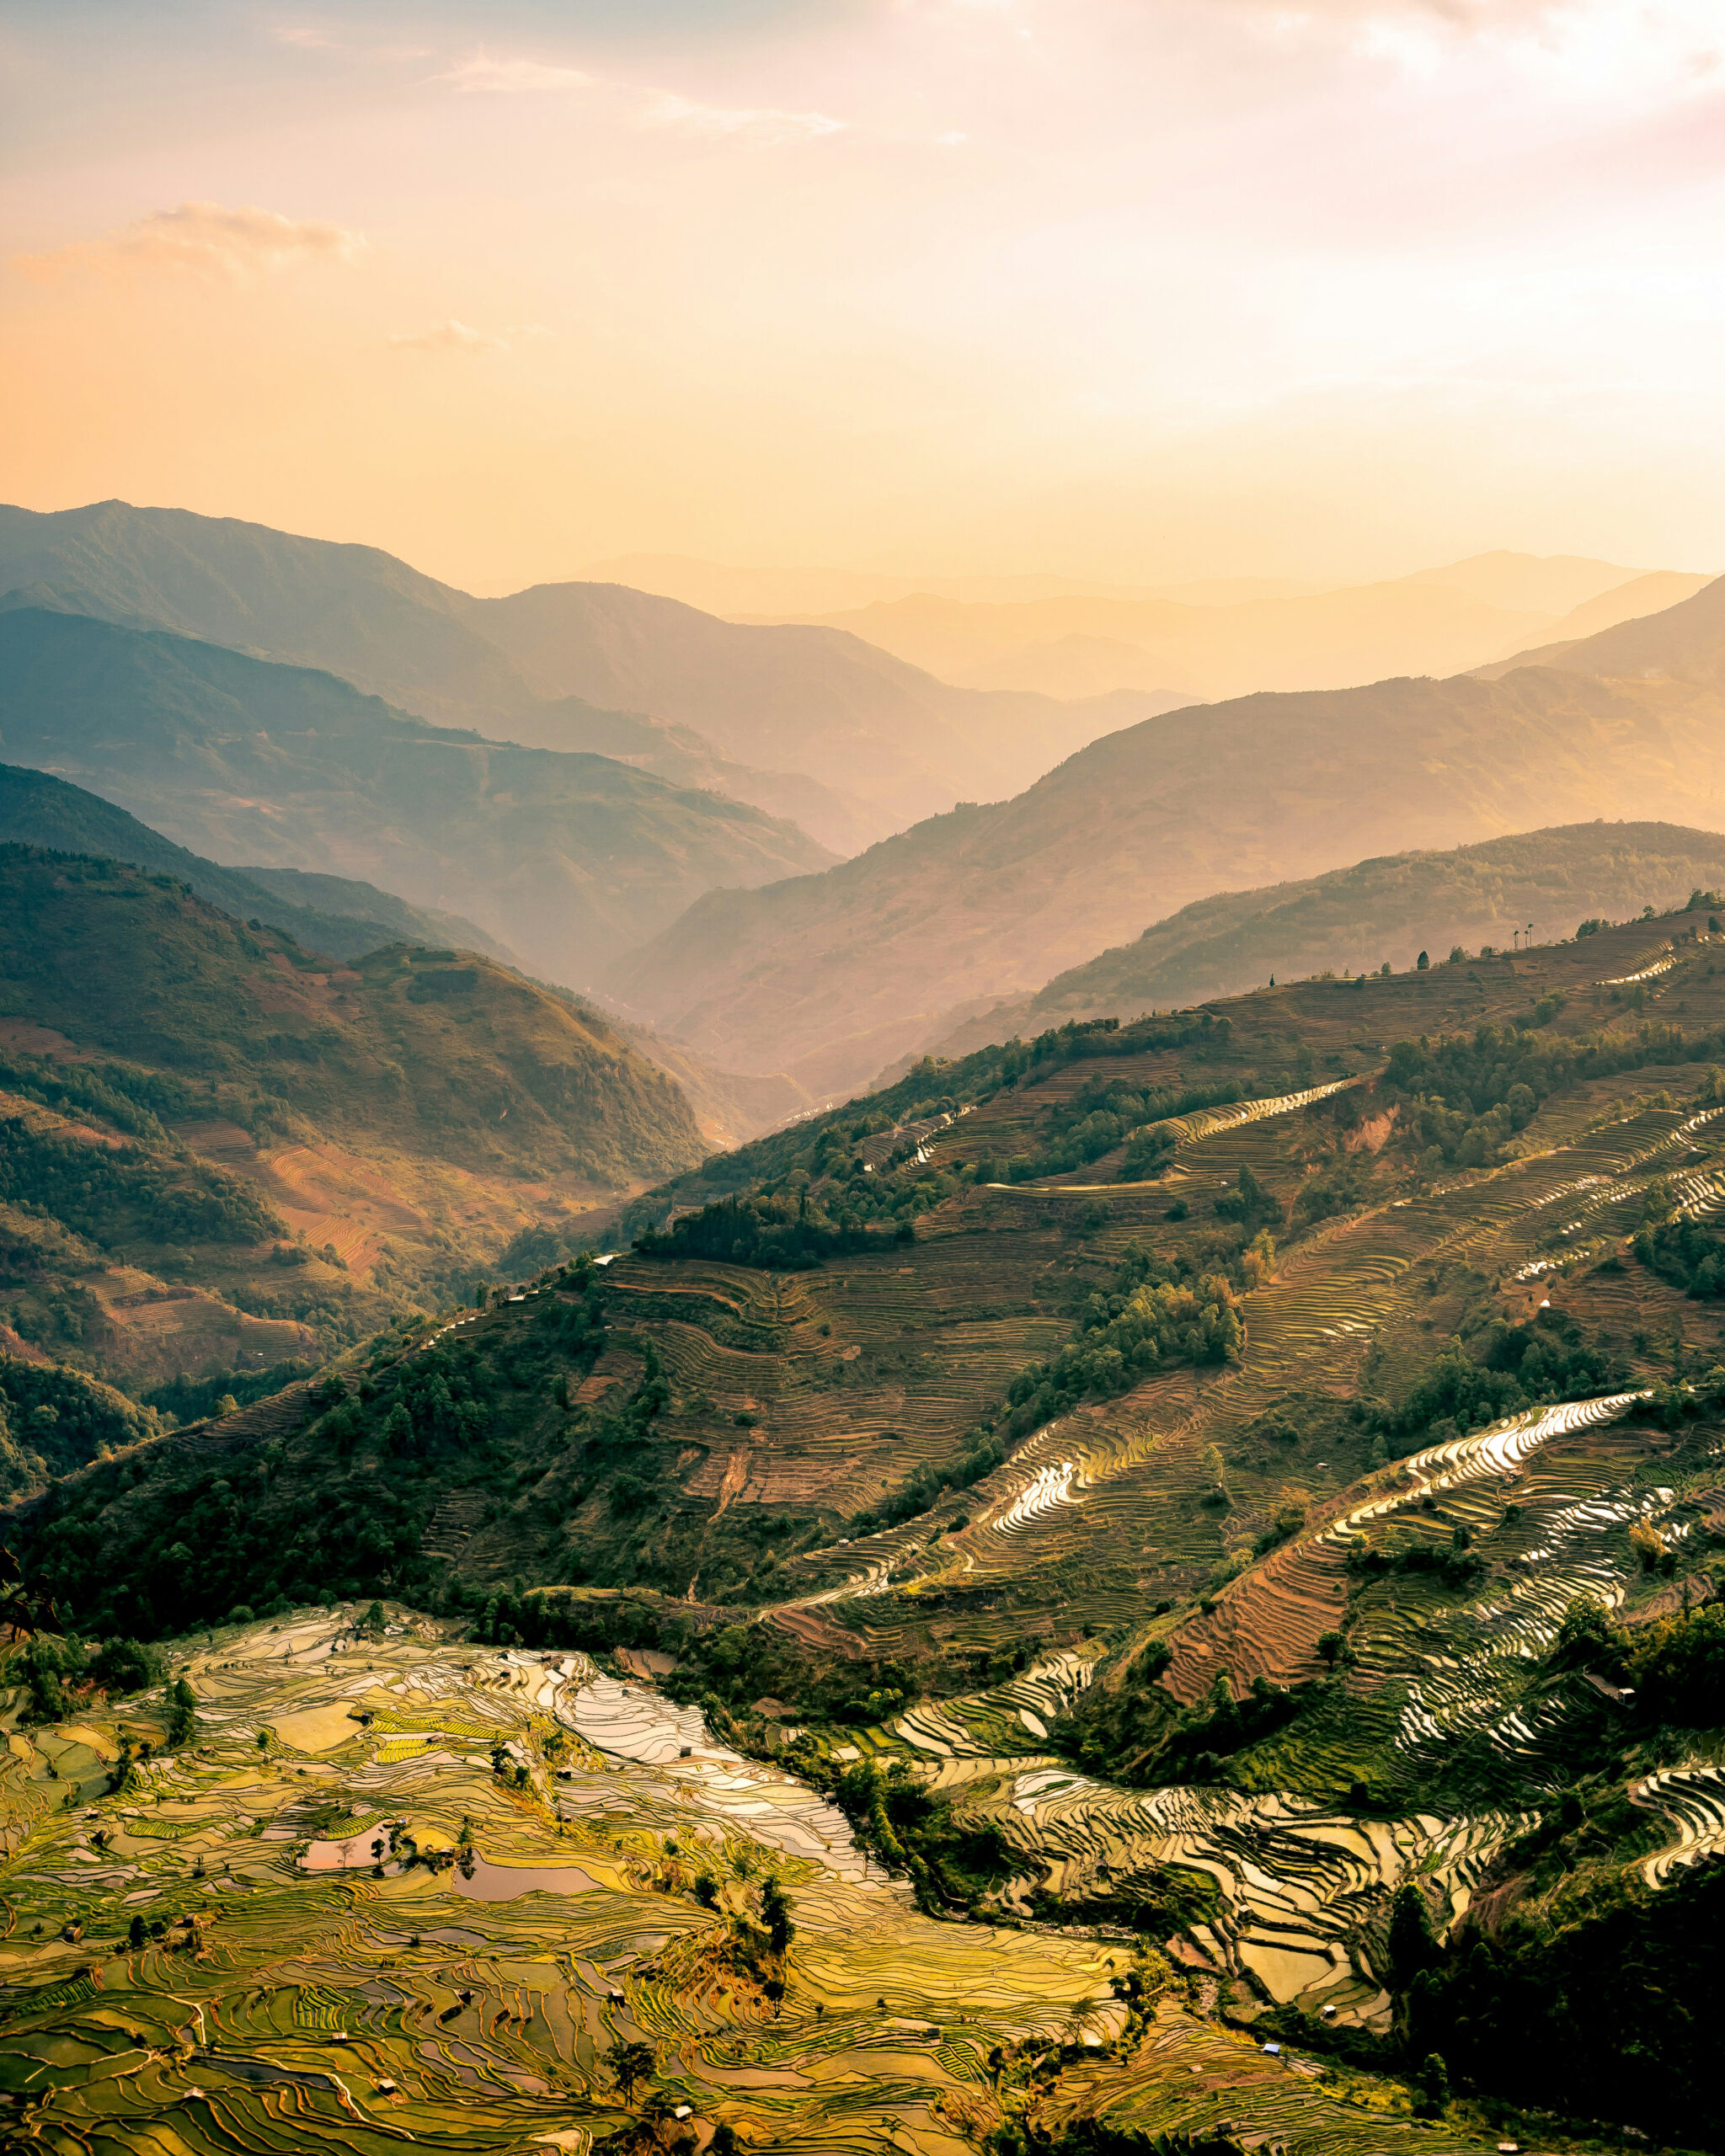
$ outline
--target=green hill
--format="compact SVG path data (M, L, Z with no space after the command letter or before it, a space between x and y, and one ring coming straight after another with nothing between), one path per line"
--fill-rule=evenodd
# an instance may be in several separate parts
M308 951L351 958L390 942L449 944L513 964L513 954L467 919L414 905L367 883L294 869L223 867L173 843L110 803L45 772L0 765L0 840L120 860L175 876L223 911L280 929ZM728 1149L807 1107L808 1097L783 1076L750 1077L721 1071L677 1042L617 1019L613 1028L681 1086L712 1144ZM553 984L533 984L575 1006L585 1021L595 1016L585 1001Z
M706 1147L679 1087L590 1010L471 953L396 943L334 967L275 928L253 928L207 904L176 876L9 844L0 848L0 1044L8 1118L3 1197L14 1248L8 1321L23 1338L77 1346L96 1366L143 1381L216 1360L275 1359L367 1331L403 1305L463 1290L523 1227L564 1218L698 1158ZM200 1291L176 1303L163 1282Z
M820 865L828 857L796 828L714 795L677 788L604 756L523 748L425 724L326 674L269 663L181 636L132 631L75 615L25 609L0 613L0 734L7 755L88 787L200 853L374 881L411 902L470 915L537 971L580 986L609 958L664 925L696 894L718 883L748 884Z
M177 846L109 801L43 771L0 765L0 841L111 858L176 876L211 904L242 918L259 915L309 949L348 958L389 942L452 942L508 963L511 954L470 921L430 909L416 908L367 883L288 869L226 868Z
M814 1092L846 1091L1002 998L1033 994L1045 980L1215 890L1324 875L1366 855L1474 843L1510 831L1595 816L1725 822L1716 697L1701 688L1654 696L1651 685L1525 666L1498 681L1403 680L1331 693L1253 696L1159 717L1092 742L1016 798L935 818L823 874L746 891L714 891L611 974L616 994L732 1068L783 1067ZM1685 623L1710 603L1705 592L1653 622Z

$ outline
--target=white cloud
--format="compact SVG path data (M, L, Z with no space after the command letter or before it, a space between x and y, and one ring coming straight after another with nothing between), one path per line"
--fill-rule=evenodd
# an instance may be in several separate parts
M740 139L764 146L818 138L844 131L847 123L818 112L797 112L770 108L734 108L716 106L691 100L672 92L647 92L636 115L639 125L714 137Z
M847 123L820 112L711 104L666 90L631 88L571 67L521 57L496 58L480 49L431 79L465 93L524 93L600 90L622 99L634 124L644 128L743 141L762 147L816 139L843 131Z
M319 221L299 221L252 205L232 208L210 202L186 202L172 210L158 211L103 240L76 243L44 253L19 257L19 264L36 275L52 276L69 269L85 268L105 273L167 271L239 282L307 260L350 264L369 244L361 233Z
M481 51L475 53L433 79L449 83L462 93L537 93L579 90L594 87L596 78L579 69L522 58L495 59Z
M508 337L482 332L452 318L421 331L393 334L387 340L394 348L436 354L455 354L477 357L495 354L505 354L511 349Z
M332 35L312 24L280 24L273 26L270 34L278 43L304 51L337 53L369 63L398 63L427 57L430 49L423 45L398 44L361 45Z

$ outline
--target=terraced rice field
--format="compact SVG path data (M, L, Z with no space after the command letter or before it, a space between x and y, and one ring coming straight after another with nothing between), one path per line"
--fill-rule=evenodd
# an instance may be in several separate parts
M1273 1999L1330 2011L1341 2021L1386 2024L1391 2003L1360 1950L1367 1930L1402 1880L1418 1875L1443 1902L1450 1922L1465 1913L1474 1881L1519 1821L1503 1813L1450 1819L1423 1813L1391 1822L1348 1817L1276 1792L1258 1796L1217 1788L1168 1788L1144 1791L1111 1790L1056 1764L1027 1768L1014 1778L1010 1797L1027 1846L1051 1865L1059 1890L1076 1896L1153 1889L1170 1869L1213 1881L1219 1914L1186 1935L1219 1968L1251 1975Z
M1673 1831L1673 1842L1644 1861L1642 1870L1648 1886L1668 1885L1677 1870L1725 1850L1725 1770L1716 1764L1695 1763L1658 1770L1631 1788L1632 1801L1664 1816Z
M970 1526L931 1545L926 1524L916 1523L858 1545L849 1582L822 1590L824 1602L862 1594L876 1601L890 1575L912 1575L926 1588L1013 1576L1082 1549L1097 1586L1084 1613L1100 1621L1119 1621L1119 1607L1103 1601L1101 1585L1150 1545L1178 1559L1184 1542L1198 1560L1206 1530L1191 1518L1206 1445L1229 1438L1284 1395L1305 1385L1325 1391L1348 1384L1370 1340L1407 1315L1418 1289L1413 1275L1457 1262L1513 1278L1535 1264L1530 1248L1587 1216L1620 1236L1636 1221L1647 1185L1686 1156L1718 1112L1611 1107L1609 1086L1554 1118L1553 1145L1530 1156L1325 1225L1286 1253L1272 1279L1247 1300L1248 1349L1240 1366L1208 1378L1186 1374L1156 1379L1106 1410L1083 1410L1038 1433L969 1497ZM1175 1156L1173 1188L1220 1188L1251 1155L1245 1134L1230 1127L1187 1142ZM1725 1170L1685 1168L1675 1178L1680 1203L1700 1209L1714 1203ZM1311 1649L1332 1598L1321 1595L1292 1636ZM1660 1074L1640 1073L1640 1087L1649 1091ZM1210 1528L1206 1561L1220 1553Z
M809 1787L711 1742L698 1714L597 1671L579 1654L542 1657L460 1646L431 1620L399 1621L380 1640L355 1635L348 1613L317 1613L201 1641L182 1664L200 1701L195 1746L143 1764L123 1792L96 1794L123 1733L146 1734L147 1710L96 1716L89 1726L13 1732L0 1771L7 1841L0 1971L0 2068L8 2146L101 2156L233 2156L234 2152L585 2149L634 2116L603 2058L617 2041L652 2047L654 2091L703 2143L723 2121L753 2148L803 2152L895 2149L957 2156L1001 2113L988 2054L1033 2036L1063 2047L1073 2075L1145 2092L1109 1983L1134 1950L1105 1937L932 1922L854 1847L843 1818ZM1284 2118L1290 2084L1169 1997L1153 2026L1157 2054L1171 2042L1206 2060L1204 2088L1181 2086L1181 2113L1210 2104L1268 2135ZM789 1896L796 1929L777 1999L725 1952L724 1923L774 1876ZM1297 2106L1341 2147L1399 2146L1413 2133L1387 2089L1370 2120L1304 2079ZM702 1868L720 1882L717 1911L690 1891Z
M1644 1072L1559 1106L1539 1151L1323 1227L1286 1254L1272 1281L1247 1299L1248 1348L1242 1365L1202 1383L1188 1373L1156 1379L1110 1408L1081 1410L1038 1432L967 1498L968 1526L939 1536L918 1520L856 1545L846 1578L809 1597L882 1647L952 1594L1011 1596L1042 1577L1097 1625L1140 1622L1144 1601L1127 1587L1134 1559L1215 1561L1220 1535L1199 1507L1204 1447L1229 1440L1292 1390L1349 1386L1368 1342L1407 1319L1425 1281L1447 1264L1511 1279L1527 1272L1530 1249L1587 1227L1606 1242L1635 1225L1648 1184L1664 1177L1682 1207L1704 1210L1717 1201L1720 1170L1684 1163L1717 1115L1645 1105L1663 1074ZM1509 1559L1488 1591L1439 1609L1416 1583L1373 1591L1362 1611L1349 1688L1390 1708L1387 1728L1412 1764L1429 1768L1463 1740L1487 1747L1531 1801L1557 1785L1567 1707L1561 1697L1531 1697L1529 1681L1575 1595L1621 1604L1638 1576L1626 1530L1637 1520L1680 1541L1678 1492L1646 1472L1647 1439L1629 1428L1645 1389L1518 1416L1430 1448L1359 1490L1316 1493L1306 1533L1258 1562L1175 1633L1168 1689L1191 1704L1225 1668L1238 1689L1256 1674L1284 1682L1320 1673L1316 1641L1343 1619L1348 1545L1406 1518L1440 1535L1459 1527ZM968 1802L979 1782L1016 1775L1024 1801L984 1801L1064 1888L1081 1894L1179 1865L1215 1878L1225 1912L1211 1945L1220 1967L1253 1972L1274 1997L1316 1997L1329 1983L1366 1984L1348 2010L1379 2012L1375 1988L1338 1945L1359 1917L1345 1893L1322 1921L1290 1886L1282 1836L1291 1817L1320 1838L1376 1833L1286 1789L1250 1800L1211 1792L1231 1835L1272 1833L1270 1854L1244 1870L1226 1840L1183 1811L1178 1846L1157 1806L1195 1793L1114 1791L1074 1774L1043 1747L1049 1721L1088 1679L1103 1647L1081 1646L992 1690L919 1707L862 1741L914 1757ZM1370 1885L1380 1900L1409 1866L1426 1871L1459 1913L1477 1870L1520 1815L1490 1810L1463 1817L1402 1822ZM1258 1129L1212 1123L1182 1145L1170 1182L1194 1188L1231 1180L1263 1139ZM1311 1746L1297 1764L1310 1786L1342 1771Z

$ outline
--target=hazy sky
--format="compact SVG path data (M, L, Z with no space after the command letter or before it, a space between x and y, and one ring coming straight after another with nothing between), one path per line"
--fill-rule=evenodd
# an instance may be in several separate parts
M381 543L457 582L495 590L631 549L951 573L1048 569L1132 582L1222 574L1381 575L1499 545L1687 568L1725 568L1725 4L1710 0L558 0L312 7L126 0L12 0L2 9L0 495L45 509L116 494Z

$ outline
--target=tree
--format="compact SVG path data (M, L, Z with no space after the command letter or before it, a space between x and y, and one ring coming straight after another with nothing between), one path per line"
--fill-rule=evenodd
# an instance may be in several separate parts
M166 1748L170 1750L178 1750L190 1742L197 1729L195 1695L183 1676L165 1689L164 1696L167 1716Z
M1440 2054L1433 2052L1427 2055L1418 2070L1418 2084L1426 2107L1434 2111L1442 2111L1450 2101L1450 2085L1446 2063Z
M1613 1662L1619 1658L1610 1611L1592 1597L1582 1596L1571 1600L1561 1621L1552 1654L1553 1661L1572 1667L1581 1667L1591 1662Z
M632 2101L635 2088L654 2073L657 2063L654 2047L644 2041L628 2042L618 2038L607 2049L604 2055L606 2065L627 2102Z
M134 1785L137 1777L137 1765L130 1737L122 1737L118 1757L109 1773L107 1795L127 1794Z
M1430 962L1428 952L1423 949L1418 954L1416 963L1416 969L1423 971L1429 969Z
M1395 1984L1404 1989L1437 1958L1437 1948L1424 1903L1418 1886L1407 1881L1398 1887L1393 1898L1388 1939L1389 1955Z
M771 1947L775 1954L782 1956L787 1952L795 1929L791 1920L789 1903L777 1879L770 1876L763 1885L761 1895L762 1917L767 1926Z
M1214 1209L1220 1217L1252 1226L1271 1222L1279 1228L1283 1220L1282 1203L1268 1191L1248 1165L1242 1165L1232 1191L1226 1192L1214 1202Z
M141 1913L134 1913L131 1919L128 1932L128 1945L131 1951L141 1951L146 1944L147 1932L145 1920Z
M168 1663L161 1649L128 1638L108 1641L90 1665L89 1674L104 1690L116 1696L130 1695L165 1681Z

